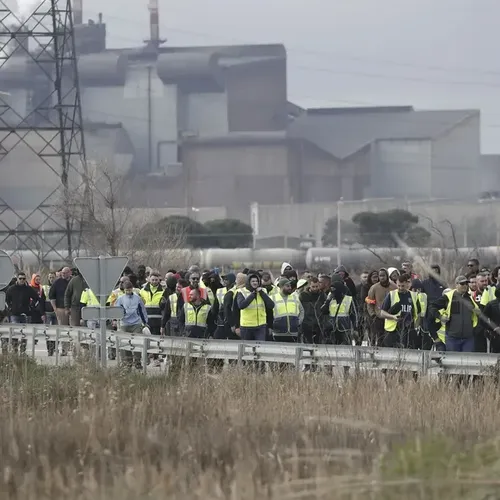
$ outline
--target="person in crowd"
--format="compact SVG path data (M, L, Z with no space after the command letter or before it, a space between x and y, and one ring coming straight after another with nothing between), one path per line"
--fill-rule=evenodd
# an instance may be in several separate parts
M429 306L431 316L434 320L438 319L446 324L445 335L445 341L446 351L467 352L474 352L475 348L475 330L479 321L479 306L469 293L469 282L466 276L461 275L456 278L455 282L456 288L448 292ZM444 310L444 315L439 311Z
M123 317L120 321L120 331L127 333L141 334L144 326L148 324L148 318L146 308L140 296L134 292L133 284L129 281L125 281L123 285L124 294L119 296L116 301L115 306L123 308ZM137 369L142 369L141 352L135 352L123 351L123 361L126 366L132 367L132 362Z
M8 287L5 293L5 302L9 312L11 323L20 324L25 324L30 323L31 314L33 310L37 310L43 317L43 309L37 309L44 307L40 303L40 296L33 288L28 285L26 274L22 271L17 273L17 279L15 283ZM19 341L13 340L12 346L15 352L19 351L22 355L26 352L27 340L22 339L19 346ZM5 353L7 344L2 340L2 352Z
M356 308L353 296L348 293L348 289L343 280L332 282L331 289L324 303L321 307L321 313L329 319L326 335L325 343L341 345L351 345L354 338L353 332L357 327L358 322Z
M267 271L264 271L261 276L262 287L266 290L269 295L271 295L276 292L278 291L278 290L277 286L273 284L273 278L271 273Z
M488 332L488 336L490 340L490 353L500 353L500 287L495 287L495 299L487 303L483 311L484 317L483 321L484 327Z
M141 289L140 294L147 311L149 322L149 327L152 335L160 335L161 321L162 316L160 310L160 302L163 296L164 291L160 283L161 278L159 271L153 270L149 276L149 282Z
M78 269L72 269L72 276L65 290L64 300L66 313L69 315L70 325L74 327L78 327L81 326L81 310L80 301L83 291L88 287L84 279Z
M44 324L46 319L45 312L45 305L46 299L43 287L41 283L41 275L38 273L33 273L31 278L30 285L36 292L38 297L38 307L31 307L30 323L35 324Z
M72 276L72 270L68 267L63 267L60 272L60 277L55 280L50 289L49 293L49 297L52 307L56 314L57 320L59 326L69 326L69 314L70 310L66 308L65 295L69 282ZM67 356L70 346L70 342L61 342L61 356Z
M261 278L256 274L248 274L247 278L246 287L239 289L236 295L236 300L239 311L240 335L243 340L252 341L266 341L267 329L268 322L267 320L268 312L274 308L274 302L264 290L261 285Z
M472 273L477 275L480 271L480 264L478 259L474 258L468 260L467 267L467 271L468 273Z
M416 329L415 346L416 348L424 350L429 350L432 348L433 342L432 338L429 333L429 329L428 322L426 321L428 306L428 299L427 295L423 290L423 282L419 279L414 279L411 281L410 292L416 295L417 300L419 307L419 313L420 319L418 328Z
M397 268L393 267L389 267L388 269L388 273L390 281L396 285L397 283L398 278L400 274L400 272Z
M46 325L57 325L57 320L56 315L49 298L50 289L56 278L56 273L53 271L49 271L47 278L47 284L43 285L43 289L45 297L45 307ZM55 345L55 341L46 341L49 342L54 342Z
M402 269L402 273L407 274L409 275L412 281L418 279L420 279L420 276L416 273L414 271L412 262L408 260L404 260L401 265Z
M304 317L304 310L299 298L298 294L294 293L292 282L286 278L281 278L278 284L278 291L272 294L271 298L274 303L274 307L272 313L272 337L274 341L281 342L297 342L299 335L299 329Z
M192 288L189 293L189 301L184 302L182 309L179 314L179 327L184 332L184 336L192 338L208 338L210 331L214 329L210 327L210 323L214 322L211 303L207 300L202 298L199 288Z
M429 303L434 301L440 298L445 288L441 278L441 267L437 264L432 264L430 267L430 272L428 277L422 281L422 292L426 294Z
M233 273L228 273L222 277L225 285L223 288L219 288L216 292L216 300L214 304L213 311L214 316L217 318L217 327L214 333L214 338L219 339L238 340L239 338L235 333L235 329L231 322L232 316L232 304L234 300L234 292L236 289L236 275ZM230 294L228 299L226 302L226 295Z
M371 322L369 330L370 335L369 338L371 345L378 346L382 346L385 336L384 319L381 315L381 308L383 303L389 292L396 289L396 286L389 278L388 270L384 268L380 268L378 276L380 280L372 286L365 301L367 305L367 311Z
M353 297L353 300L356 301L357 294L356 287L352 279L344 266L341 265L336 268L333 275L339 275L346 286L348 291L347 293Z
M384 346L394 348L416 348L417 344L416 335L416 330L418 326L421 312L417 294L410 291L411 281L409 274L403 274L398 276L397 281L397 289L389 292L384 301L381 307L381 316L384 320L384 329L385 333Z
M112 291L108 298L107 303L113 307L116 303L117 299L121 296L125 294L124 284L131 281L125 276L122 276L118 283L118 288ZM132 283L133 287L133 293L134 293L140 296L142 290L136 287Z
M318 278L312 276L308 289L300 294L300 300L304 310L304 317L302 322L301 337L302 341L307 344L319 344L324 343L326 330L328 322L321 311L321 307L325 303L327 296L321 289Z
M325 274L319 274L318 278L319 280L320 286L320 290L327 295L330 292L332 279L329 275Z
M477 275L473 273L468 273L466 276L469 281L469 291L471 292L471 296L475 297L474 296L474 294L477 290L477 284L476 279L477 281Z

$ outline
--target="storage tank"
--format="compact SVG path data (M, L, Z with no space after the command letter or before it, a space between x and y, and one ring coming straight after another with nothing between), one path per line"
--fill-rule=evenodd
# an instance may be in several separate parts
M263 249L254 250L245 248L239 249L208 249L204 251L203 268L210 268L219 267L228 268L234 270L240 270L246 267L257 269L266 269L275 270L280 268L283 262L289 262L294 268L303 269L305 266L305 251L285 248Z

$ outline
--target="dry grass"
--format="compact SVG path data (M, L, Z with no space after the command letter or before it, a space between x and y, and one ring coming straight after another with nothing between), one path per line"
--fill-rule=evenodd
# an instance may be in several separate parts
M85 366L58 369L38 366L31 362L0 358L0 498L23 499L120 499L308 499L483 499L500 491L499 388L489 383L465 387L435 382L361 377L340 382L322 374L303 376L288 372L271 376L254 374L234 369L219 375L184 373L169 377L146 377L114 371L103 374Z

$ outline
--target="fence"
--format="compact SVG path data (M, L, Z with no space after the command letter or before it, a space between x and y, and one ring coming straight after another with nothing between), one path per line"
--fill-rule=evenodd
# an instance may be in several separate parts
M109 331L105 348L114 348L119 353L123 351L140 352L142 357L143 372L147 372L147 358L152 354L209 360L235 361L239 364L246 362L280 363L289 365L299 372L304 366L331 367L343 368L355 373L387 369L413 372L425 376L442 374L497 375L500 367L500 355L476 353L451 353L383 348L324 345L314 345L266 342L262 343L241 341L201 340L187 338L161 337L138 335ZM5 324L0 326L0 336L3 348L14 340L25 340L31 344L31 355L36 359L36 340L54 340L57 345L62 342L73 342L77 355L83 347L95 355L100 348L99 341L99 333L86 328L48 327L41 325L19 325ZM59 365L59 354L56 348L54 364Z
M258 239L275 238L278 234L284 238L284 246L307 235L311 235L315 241L316 246L320 246L326 221L333 217L339 217L342 226L348 230L354 215L364 211L380 212L395 209L405 209L419 217L419 224L430 231L440 245L444 242L451 248L455 245L454 238L458 247L468 247L500 245L500 200L490 200L482 202L470 200L428 200L384 199L367 199L367 200L324 203L312 203L281 205L259 205L257 209Z

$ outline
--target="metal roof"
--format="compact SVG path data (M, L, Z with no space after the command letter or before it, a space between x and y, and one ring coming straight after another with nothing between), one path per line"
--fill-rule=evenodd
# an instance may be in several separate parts
M377 140L432 139L444 133L470 117L479 115L479 111L473 110L416 111L411 108L386 108L361 108L336 108L320 112L316 110L303 114L290 123L288 129L289 137L307 140L326 152L339 159L343 159L359 151Z

